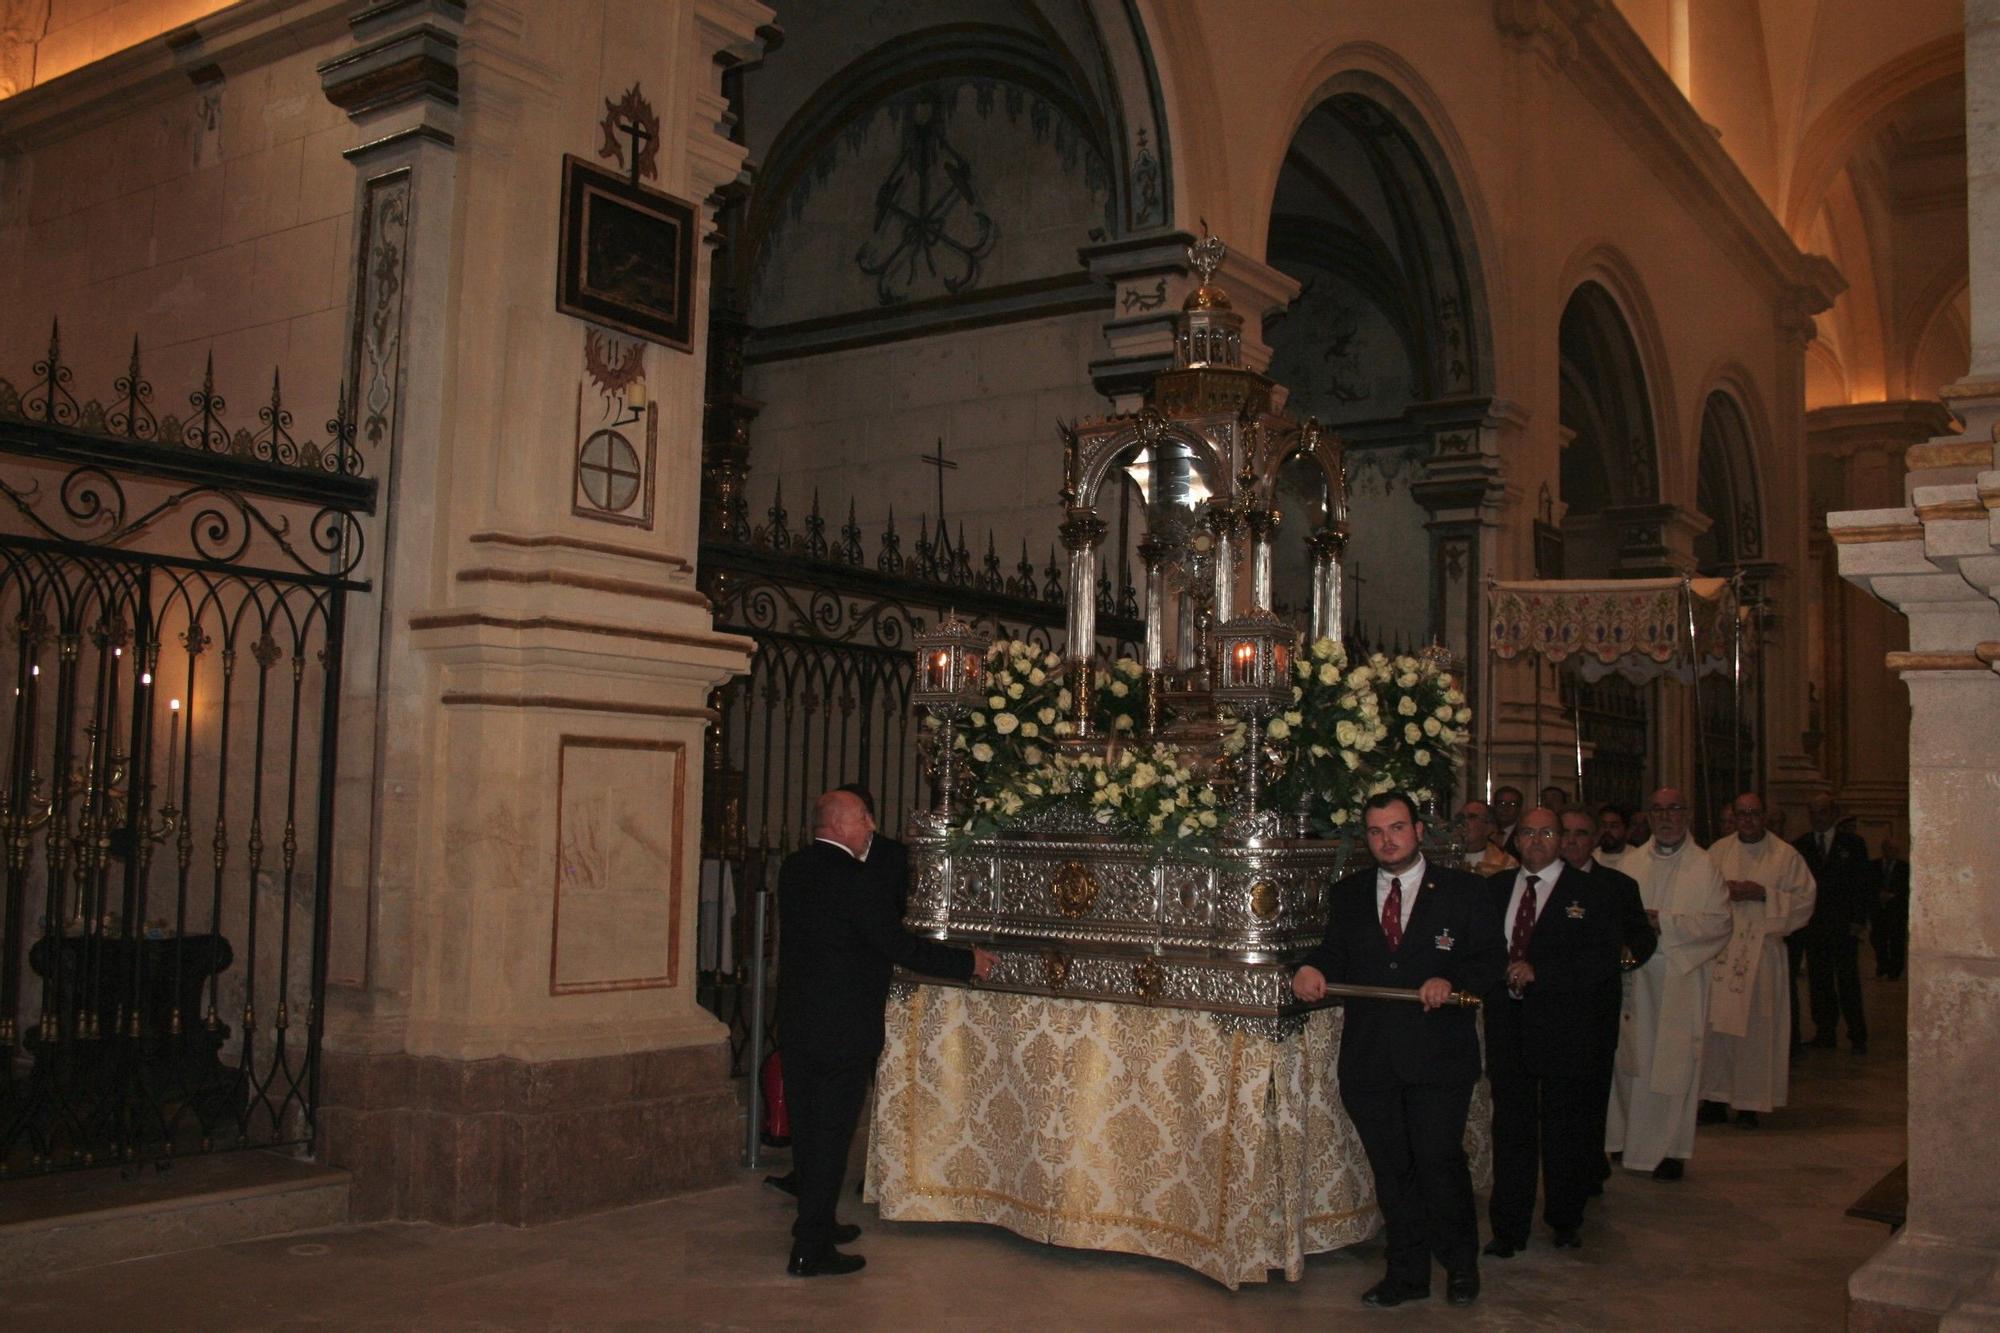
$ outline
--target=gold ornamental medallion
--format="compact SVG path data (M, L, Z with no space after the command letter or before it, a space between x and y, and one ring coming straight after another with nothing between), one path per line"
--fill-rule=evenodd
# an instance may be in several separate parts
M1050 990L1060 990L1065 986L1069 976L1071 964L1069 958L1060 951L1051 949L1042 958L1044 978Z
M1088 866L1079 861L1072 860L1064 863L1056 872L1051 882L1051 889L1057 907L1063 916L1073 919L1084 915L1092 909L1099 890L1098 880Z
M1135 993L1141 1000L1151 1000L1159 993L1164 979L1163 969L1156 958L1149 956L1132 965L1132 974Z
M1258 880L1251 887L1250 909L1259 920L1270 921L1278 915L1280 904L1280 896L1277 888L1270 880Z

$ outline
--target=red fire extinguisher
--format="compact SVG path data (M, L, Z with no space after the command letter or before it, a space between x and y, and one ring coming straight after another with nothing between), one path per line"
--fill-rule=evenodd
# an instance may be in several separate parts
M786 1106L780 1051L773 1050L764 1060L760 1075L761 1079L763 1113L760 1134L763 1144L772 1147L787 1147L791 1141L789 1117Z

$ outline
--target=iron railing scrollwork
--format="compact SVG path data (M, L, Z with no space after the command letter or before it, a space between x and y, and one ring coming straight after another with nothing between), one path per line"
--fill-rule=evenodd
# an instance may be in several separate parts
M713 517L698 569L718 630L744 635L756 644L749 672L717 690L712 700L721 721L711 735L705 780L704 857L729 867L734 901L704 897L702 997L732 1029L732 1062L741 1073L749 1022L744 995L752 893L758 884L774 884L777 864L807 837L811 801L821 790L860 781L874 793L879 827L893 834L930 797L919 745L921 726L909 707L913 638L951 610L997 638L1021 638L1049 649L1062 649L1065 613L1060 569L1052 559L1043 579L1025 554L1011 577L1002 572L994 541L976 562L965 539L938 540L924 520L914 554L905 556L892 521L881 533L877 560L867 561L852 509L838 538L827 539L816 496L802 536L792 531L781 498L774 499L766 523L753 529L739 511ZM1100 651L1132 653L1144 638L1129 589L1122 605L1101 588Z
M211 365L182 418L159 413L135 349L109 403L79 402L56 334L27 391L0 387L0 674L11 675L12 697L0 695L0 850L4 850L4 899L0 899L0 1177L236 1147L311 1144L316 1129L345 597L368 586L354 578L377 483L363 476L343 402L323 444L297 441L275 377L256 431L229 429Z

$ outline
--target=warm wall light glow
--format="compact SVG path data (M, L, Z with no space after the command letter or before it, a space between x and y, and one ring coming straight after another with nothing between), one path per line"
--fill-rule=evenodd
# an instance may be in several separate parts
M23 62L13 78L26 80L22 87L8 88L7 70L0 70L0 96L42 84L123 51L155 41L165 34L229 7L233 0L112 0L108 3L52 6L49 29L17 59Z

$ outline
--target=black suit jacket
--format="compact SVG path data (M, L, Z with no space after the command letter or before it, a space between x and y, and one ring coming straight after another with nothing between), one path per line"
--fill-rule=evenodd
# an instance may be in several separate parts
M904 930L889 897L868 883L861 864L841 847L817 841L786 858L779 873L780 934L777 1021L780 1047L792 1058L872 1060L883 1047L885 1028L885 1005L894 967L962 981L972 976L972 952L919 938Z
M1651 955L1656 941L1645 916L1635 880L1600 865L1587 875L1558 860L1542 872L1557 874L1530 936L1527 957L1536 977L1518 1000L1509 993L1503 977L1485 999L1486 1058L1493 1075L1586 1078L1601 1072L1607 1041L1615 1046L1617 1008L1622 998L1622 958L1629 948L1639 962ZM1487 886L1504 933L1511 936L1512 922L1505 913L1520 872L1511 869L1488 877ZM1606 1009L1614 1015L1607 1031Z
M1846 935L1852 926L1869 924L1873 917L1877 888L1877 867L1861 838L1853 833L1835 832L1829 854L1821 856L1817 833L1809 831L1793 843L1813 875L1818 889L1814 910L1802 934L1811 937L1829 938Z
M909 853L906 843L878 832L873 836L863 868L863 877L871 888L886 895L893 906L895 917L900 923L907 910Z
M1910 866L1908 860L1878 858L1876 865L1876 881L1879 886L1879 905L1882 909L1894 912L1907 911L1910 892Z
M1390 951L1376 906L1376 871L1372 868L1345 876L1333 887L1325 940L1301 962L1316 968L1331 982L1416 989L1432 977L1443 977L1456 990L1484 996L1500 980L1506 961L1506 945L1488 889L1476 876L1428 863L1398 951ZM1347 999L1337 1074L1343 1088L1382 1088L1410 1084L1471 1084L1481 1073L1475 1010L1450 1006L1427 1012L1415 1001Z

